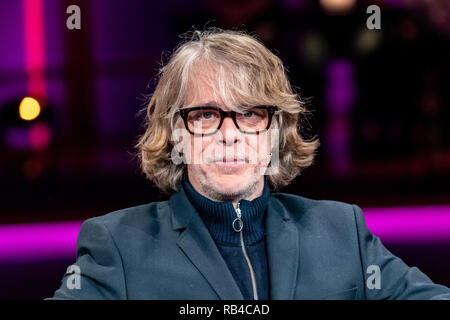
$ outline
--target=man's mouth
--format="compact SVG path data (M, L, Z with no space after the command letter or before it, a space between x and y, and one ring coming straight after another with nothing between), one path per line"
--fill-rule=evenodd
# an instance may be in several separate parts
M245 160L244 160L240 158L227 158L225 157L221 159L216 159L213 163L216 168L223 174L236 174L240 173L245 166L246 164Z
M225 158L219 159L213 162L217 163L222 164L220 163L227 164L244 164L245 162L245 160L240 158L227 158L223 157Z

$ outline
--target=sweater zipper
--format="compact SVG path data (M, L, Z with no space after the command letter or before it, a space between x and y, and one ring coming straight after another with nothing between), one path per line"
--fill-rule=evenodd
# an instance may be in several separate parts
M237 206L235 210L237 215L237 218L233 220L232 226L234 230L240 234L240 242L242 251L246 261L249 268L251 279L253 292L254 300L258 300L258 296L254 271L246 250L243 237L243 222L241 218L241 211L239 207L240 203L238 201Z

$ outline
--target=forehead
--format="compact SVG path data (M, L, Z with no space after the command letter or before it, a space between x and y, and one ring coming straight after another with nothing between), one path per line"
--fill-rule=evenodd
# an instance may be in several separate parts
M191 66L187 77L186 90L184 94L183 107L186 108L204 105L213 103L225 110L232 110L237 112L241 112L251 106L268 104L265 98L265 86L255 85L256 80L251 71L240 65L224 64L212 62L206 62L200 61Z
M184 106L188 107L200 104L205 105L210 105L215 102L218 105L223 105L222 99L218 93L219 89L219 82L217 79L217 71L215 67L209 64L203 64L194 66L189 74L184 102Z

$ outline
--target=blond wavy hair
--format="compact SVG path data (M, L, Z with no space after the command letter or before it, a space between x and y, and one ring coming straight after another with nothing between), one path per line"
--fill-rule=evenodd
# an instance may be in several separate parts
M178 117L176 112L184 103L189 78L198 66L207 64L214 67L216 71L212 80L216 82L215 92L230 109L239 111L239 105L275 105L279 108L274 117L274 121L279 129L279 171L267 177L273 189L277 189L288 184L306 168L312 164L319 142L316 136L306 141L299 133L299 117L307 113L305 104L293 90L289 82L282 61L261 43L257 38L242 31L221 30L215 27L206 30L189 32L173 53L168 62L159 69L159 80L146 108L145 131L136 144L141 169L148 179L152 180L163 193L169 194L178 190L182 178L187 168L185 163L175 164L170 155L174 146L171 137Z

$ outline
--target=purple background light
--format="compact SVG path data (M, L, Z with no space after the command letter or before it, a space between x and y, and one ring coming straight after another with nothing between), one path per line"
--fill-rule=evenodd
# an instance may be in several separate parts
M326 87L326 106L328 117L325 133L326 149L328 156L332 159L331 168L336 175L343 175L349 172L351 168L351 123L348 116L353 106L356 94L356 90L354 76L354 67L351 62L344 59L334 59L329 62L326 69L327 84Z
M30 143L29 134L30 129L29 128L17 127L11 127L6 131L4 139L4 143L9 147L15 149L26 149L30 147Z
M363 209L366 219L367 224L373 233L379 237L384 241L392 243L411 243L450 242L450 205L435 205L431 206L421 206L387 207L367 208Z
M450 205L439 205L439 206L363 208L367 224L370 230L385 243L428 243L432 242L443 243L450 241ZM7 225L0 226L0 263L11 262L62 259L76 258L76 241L82 221Z
M23 261L48 260L71 258L75 259L76 255L76 241L82 221L72 221L68 222L36 223L27 224L0 225L0 263Z
M326 104L327 110L331 117L344 115L352 109L355 100L356 90L354 76L354 67L350 61L343 59L336 59L330 61L326 69L327 78L326 93Z

